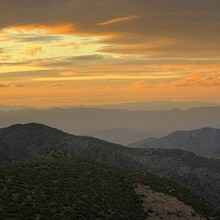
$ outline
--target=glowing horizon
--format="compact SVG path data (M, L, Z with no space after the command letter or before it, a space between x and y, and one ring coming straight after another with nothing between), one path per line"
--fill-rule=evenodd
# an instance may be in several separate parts
M196 0L186 1L178 4L173 0L168 0L166 5L162 0L157 0L157 4L151 0L141 1L93 1L83 0L79 2L69 1L47 0L43 3L31 0L26 0L21 2L0 0L2 12L0 18L0 104L11 105L44 106L89 105L96 105L131 102L167 100L176 101L207 101L220 102L220 40L218 26L220 22L219 3L213 0L208 3L204 0L196 5ZM83 9L87 13L79 13Z

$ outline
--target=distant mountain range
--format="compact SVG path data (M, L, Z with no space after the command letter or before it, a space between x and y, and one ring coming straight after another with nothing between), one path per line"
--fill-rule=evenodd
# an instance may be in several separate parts
M177 130L189 130L206 127L220 128L220 107L204 107L202 108L195 108L187 110L181 110L173 109L175 110L152 111L139 111L117 110L93 108L78 108L37 110L31 109L7 112L0 112L0 127L4 127L19 123L28 123L33 122L45 124L53 127L57 127L68 133L80 135L90 135L99 138L101 137L106 140L110 140L117 143L129 144L127 140L125 143L125 136L124 132L133 137L129 139L130 143L146 138L154 136L155 137L161 137ZM116 132L119 131L120 135ZM146 136L142 136L144 133Z
M195 153L197 155L207 157L215 157L217 158L220 151L220 129L208 128L201 128L203 129L199 129L190 131L177 131L171 134L161 138L149 138L129 145L130 147L143 148L157 148L174 149L178 149Z
M30 108L26 106L19 106L5 105L0 105L0 111L7 111L5 112L10 111L14 111L24 109Z
M113 166L128 170L150 172L174 181L190 189L195 193L213 204L220 206L220 160L206 159L184 151L179 150L155 149L142 149L130 148L93 138L80 136L75 136L47 126L39 124L31 123L32 124L18 125L14 125L0 130L0 164L5 165L32 159L46 154L52 151L56 151L60 150L68 153L71 155L76 155L102 161Z
M123 103L107 105L95 106L87 105L71 106L43 107L45 108L32 107L24 106L4 105L0 105L0 111L14 111L24 109L47 109L60 108L64 109L69 108L94 108L115 109L121 110L142 111L151 111L168 110L177 109L181 110L185 110L198 107L220 106L220 103L212 102L200 102L196 101L192 102L185 102L165 101L150 101L146 102Z
M166 110L177 109L181 110L185 110L193 108L202 107L216 106L220 106L220 103L208 102L183 102L165 101L154 101L150 102L128 103L117 104L109 105L100 106L107 109L119 109L123 110L140 111L140 110L145 111L151 111Z

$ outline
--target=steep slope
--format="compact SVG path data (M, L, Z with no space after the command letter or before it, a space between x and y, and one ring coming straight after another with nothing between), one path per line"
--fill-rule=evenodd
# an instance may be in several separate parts
M60 143L64 138L70 136L70 135L63 132L62 131L38 124L31 123L26 125L18 124L14 125L7 128L0 129L0 163L4 164L17 162L26 160L34 158L44 154L52 148L56 147L56 143Z
M159 139L148 139L129 145L130 147L143 148L156 148L175 149L179 149L192 152L200 156L209 157L213 157L219 150L220 152L220 129L208 128L201 128L203 129L199 129L190 131L178 131Z
M130 220L134 219L138 220L151 219L155 220L164 217L168 220L179 219L183 219L206 220L201 214L207 217L211 217L215 216L215 209L201 200L185 189L173 183L158 178L149 174L133 173L125 172L108 166L102 163L84 159L67 157L63 157L53 158L57 157L57 153L53 152L52 156L17 165L0 168L0 192L1 196L0 201L0 219L18 219L27 220L43 219L47 220L62 219L125 219ZM155 193L154 200L150 204L145 202L151 198ZM166 209L163 208L166 201ZM171 206L167 205L169 200ZM142 208L142 199L144 202Z
M220 206L220 160L214 160L202 158L190 153L179 150L153 149L140 149L130 148L114 144L97 139L88 137L76 136L69 135L58 130L43 125L35 124L29 124L25 125L17 125L4 129L0 133L0 138L1 142L0 147L1 155L6 155L0 162L2 164L17 162L37 157L53 150L61 150L70 154L71 155L77 155L105 162L113 166L129 170L144 171L151 172L163 177L173 180L187 187L200 196L213 204ZM23 148L23 151L17 150Z

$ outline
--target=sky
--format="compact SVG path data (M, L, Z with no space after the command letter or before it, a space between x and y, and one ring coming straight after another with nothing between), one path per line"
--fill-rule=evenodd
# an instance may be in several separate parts
M207 101L220 102L220 0L99 0L46 0L42 1L32 0L0 0L0 104L11 105L22 105L43 107L48 106L97 105L119 103L166 100L177 101Z

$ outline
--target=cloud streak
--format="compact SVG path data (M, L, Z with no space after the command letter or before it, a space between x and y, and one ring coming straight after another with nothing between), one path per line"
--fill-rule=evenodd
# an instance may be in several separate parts
M1 82L0 87L1 88L6 88L11 87L11 86L7 84L2 84Z
M193 73L193 74L186 75L188 76L184 78L176 81L172 83L173 86L180 87L220 87L220 74L210 74L205 76L201 76L203 75L197 73Z
M24 86L20 84L5 84L1 83L0 86L0 88L6 88L15 87L20 88Z
M133 20L139 18L139 16L131 15L133 16L128 16L116 18L110 20L100 23L99 24L99 25L104 26L113 24L118 23L125 22L131 20Z

